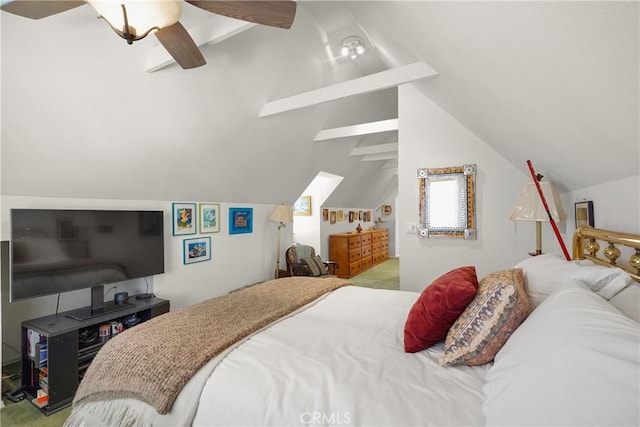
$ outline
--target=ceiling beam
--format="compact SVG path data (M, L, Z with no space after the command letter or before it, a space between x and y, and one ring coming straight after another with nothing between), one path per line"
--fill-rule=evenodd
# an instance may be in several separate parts
M189 33L197 46L202 46L206 44L213 44L218 43L247 30L257 25L243 21L228 19L220 19L214 16L200 25L188 30ZM162 45L158 45L151 51L144 68L146 72L153 72L175 63L173 58Z
M361 158L361 161L365 162L368 161L376 161L385 160L398 159L398 153L396 152L394 153L382 153L376 154L366 155Z
M389 160L383 164L382 167L383 169L396 168L397 170L398 166L398 161L396 160Z
M322 130L318 133L314 139L314 141L320 141L355 136L398 130L398 120L396 117L395 119L391 119L342 127Z
M349 155L350 156L368 155L373 154L393 152L397 153L398 149L398 143L386 143L384 144L379 144L354 148Z
M273 101L267 102L261 111L258 117L265 117L284 112L345 98L354 95L368 93L397 86L401 84L437 75L436 71L424 62L417 62L412 64L399 67L343 82L322 88L310 91Z

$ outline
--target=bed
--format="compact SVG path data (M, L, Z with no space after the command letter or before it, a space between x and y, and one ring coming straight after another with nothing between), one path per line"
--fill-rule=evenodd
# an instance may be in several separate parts
M532 257L502 271L477 279L474 266L463 266L442 275L421 293L359 288L342 279L288 278L274 280L153 319L111 340L96 357L79 388L67 426L120 425L197 426L270 425L640 425L640 345L638 315L640 303L640 236L583 227L575 233L573 261L568 262L553 253ZM143 353L142 339L158 358L132 357ZM184 335L185 341L174 345L154 338L154 334L177 340ZM194 317L191 326L179 319Z

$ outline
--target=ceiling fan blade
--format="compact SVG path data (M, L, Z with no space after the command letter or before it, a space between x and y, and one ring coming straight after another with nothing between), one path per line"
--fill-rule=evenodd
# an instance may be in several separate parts
M169 53L183 69L195 68L207 64L198 47L184 27L178 21L175 24L158 30L155 34L161 43Z
M85 1L81 1L33 0L16 0L1 7L2 10L16 15L33 19L39 19L72 9L85 4Z
M244 0L234 1L206 0L185 0L190 4L216 14L264 25L287 29L291 27L296 13L296 2L287 0L268 0L248 1Z

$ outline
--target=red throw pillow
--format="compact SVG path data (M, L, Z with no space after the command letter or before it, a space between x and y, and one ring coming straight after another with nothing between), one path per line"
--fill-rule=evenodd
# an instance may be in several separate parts
M467 266L457 268L439 277L430 285L425 288L410 310L404 329L404 342L405 352L412 353L426 349L445 339L449 330L452 325L473 299L476 294L478 286L476 271L474 266Z

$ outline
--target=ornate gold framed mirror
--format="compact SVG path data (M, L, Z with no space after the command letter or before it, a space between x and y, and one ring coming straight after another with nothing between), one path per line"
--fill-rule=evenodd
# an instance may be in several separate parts
M467 164L462 166L440 168L418 169L419 191L419 215L418 234L420 238L450 238L477 239L477 232L475 214L475 186L476 164Z

